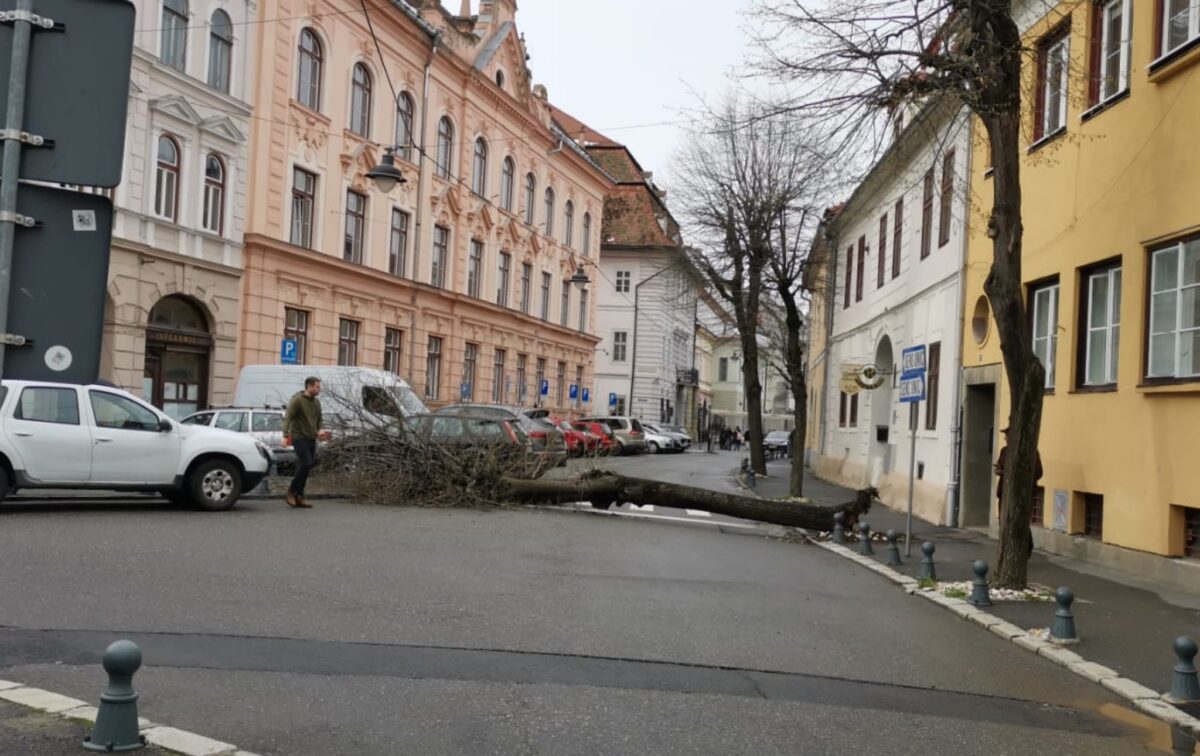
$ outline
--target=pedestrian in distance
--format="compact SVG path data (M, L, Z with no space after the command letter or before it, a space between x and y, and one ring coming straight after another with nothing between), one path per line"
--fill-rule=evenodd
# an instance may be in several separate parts
M304 389L293 396L289 402L284 419L284 433L290 440L296 455L296 471L286 496L287 505L294 508L311 508L311 504L305 499L305 490L309 473L316 464L317 442L329 435L323 431L322 409L318 397L321 391L321 380L315 377L307 377L305 381Z
M996 489L996 494L998 501L998 520L1001 516L1001 508L1003 504L1003 480L1009 432L1009 428L1005 427L1001 431L1005 443L1000 450L994 469L995 473L998 477ZM1037 484L1043 476L1043 467L1039 452L1035 450L1035 469L1033 485L1036 491ZM1030 528L1029 547L1029 552L1032 553L1032 537Z

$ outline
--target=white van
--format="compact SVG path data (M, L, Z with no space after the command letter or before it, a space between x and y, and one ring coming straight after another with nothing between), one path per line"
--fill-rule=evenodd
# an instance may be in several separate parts
M246 365L240 372L233 404L237 407L285 407L296 392L303 390L306 377L316 377L322 381L321 403L327 426L352 425L357 414L379 422L428 412L426 406L406 382L393 373L379 369L356 367L305 365Z

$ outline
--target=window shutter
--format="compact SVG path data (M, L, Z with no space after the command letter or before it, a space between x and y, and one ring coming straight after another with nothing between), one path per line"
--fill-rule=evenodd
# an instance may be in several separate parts
M1034 141L1040 140L1044 135L1044 104L1046 85L1046 70L1048 62L1047 46L1043 44L1038 48L1037 61L1033 135Z

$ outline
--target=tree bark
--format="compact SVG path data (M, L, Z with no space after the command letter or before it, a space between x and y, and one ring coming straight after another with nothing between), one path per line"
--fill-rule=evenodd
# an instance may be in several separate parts
M834 514L840 511L846 513L846 527L850 527L860 515L868 512L874 498L872 490L857 491L855 500L834 506L825 506L806 502L778 501L715 491L676 484L628 477L611 473L597 473L580 478L553 480L534 480L504 479L506 499L523 503L540 504L557 504L586 501L599 508L605 509L614 504L625 503L700 510L716 514L774 524L820 531L832 531Z
M785 311L785 323L787 327L785 361L794 406L793 415L794 428L792 432L792 454L789 487L790 496L801 497L803 493L804 459L803 452L806 441L807 407L807 392L803 350L800 340L800 332L802 325L802 318L794 296L788 296L789 292L784 289L782 299Z

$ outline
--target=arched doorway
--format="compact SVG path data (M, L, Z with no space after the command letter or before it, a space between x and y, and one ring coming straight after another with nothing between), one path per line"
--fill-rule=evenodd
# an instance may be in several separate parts
M889 336L883 335L877 345L873 364L883 375L884 379L881 385L870 392L871 400L871 415L869 469L869 480L871 485L877 485L882 475L890 472L893 464L892 457L893 441L890 437L890 430L892 415L892 395L894 358L892 345Z
M205 312L194 301L182 296L172 295L160 299L150 311L146 333L146 346L143 382L143 397L172 417L178 419L207 406L210 356L213 342Z

